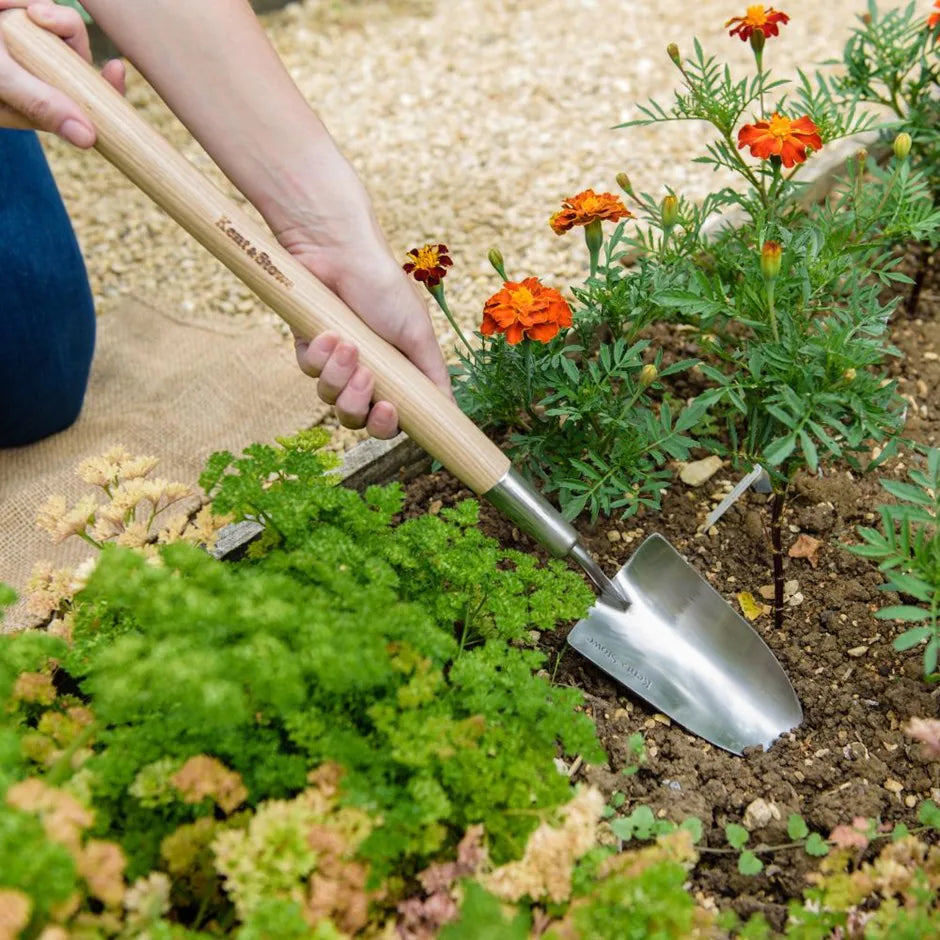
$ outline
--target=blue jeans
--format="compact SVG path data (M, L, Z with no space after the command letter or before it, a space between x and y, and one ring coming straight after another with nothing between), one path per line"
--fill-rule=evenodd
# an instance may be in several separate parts
M94 346L95 315L85 267L70 221L37 139L34 133L0 129L0 447L20 446L40 439L70 426L79 414L86 388Z

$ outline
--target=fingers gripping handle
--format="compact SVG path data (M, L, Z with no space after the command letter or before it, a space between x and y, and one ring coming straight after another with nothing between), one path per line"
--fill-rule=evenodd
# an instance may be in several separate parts
M509 460L442 392L399 351L375 334L337 297L279 245L268 230L254 222L139 117L131 105L60 39L33 23L21 9L0 13L0 33L11 55L28 71L72 97L88 114L97 129L96 149L224 264L301 335L310 338L329 330L357 345L361 361L374 373L376 397L395 403L402 427L413 439L479 495L488 492L509 470Z

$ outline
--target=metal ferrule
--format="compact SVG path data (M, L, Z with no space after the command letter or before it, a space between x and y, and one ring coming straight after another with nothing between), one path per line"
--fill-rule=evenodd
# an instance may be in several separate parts
M495 507L521 529L530 535L557 557L569 557L579 565L605 600L620 610L627 609L629 601L611 581L579 541L578 533L544 497L530 486L514 469L510 468L496 484L483 495Z
M521 529L534 538L556 557L566 557L578 540L578 534L572 525L514 469L510 468L496 484L483 494L486 499Z

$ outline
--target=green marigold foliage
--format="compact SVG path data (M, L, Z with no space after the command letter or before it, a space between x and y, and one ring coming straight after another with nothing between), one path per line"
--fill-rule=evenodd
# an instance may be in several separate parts
M854 554L875 560L888 579L881 588L899 593L902 602L884 607L875 614L879 619L899 621L909 627L894 639L895 649L904 650L923 644L923 665L925 676L937 675L940 650L940 529L937 524L940 513L940 448L929 448L923 466L908 471L909 481L881 480L881 486L896 502L878 506L882 528L858 527L862 544L848 547Z

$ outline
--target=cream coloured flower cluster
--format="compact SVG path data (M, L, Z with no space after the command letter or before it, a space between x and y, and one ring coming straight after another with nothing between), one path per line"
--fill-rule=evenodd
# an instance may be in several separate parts
M148 477L160 461L154 456L132 456L124 446L116 445L102 455L82 460L75 469L78 477L98 491L84 495L72 506L63 495L52 495L39 510L35 523L57 543L75 535L99 549L107 541L140 551L157 564L157 545L180 541L196 545L212 546L219 530L230 519L214 515L208 503L199 507L202 497L195 488L183 483ZM27 586L27 611L45 623L53 618L49 628L68 636L69 628L67 606L73 595L84 587L94 567L95 559L90 559L73 569L56 569L46 561L36 564Z

